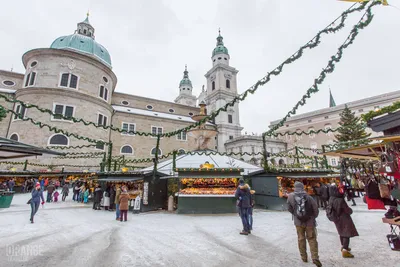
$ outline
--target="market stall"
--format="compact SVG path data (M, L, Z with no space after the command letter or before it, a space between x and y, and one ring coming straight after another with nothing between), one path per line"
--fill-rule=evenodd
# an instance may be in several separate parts
M398 229L400 218L400 157L400 136L384 136L382 137L377 137L366 140L367 144L350 146L326 152L325 155L334 155L342 157L341 164L341 182L345 187L350 186L347 177L353 175L352 179L361 181L364 185L365 195L364 200L368 206L368 209L373 209L382 210L386 212L382 221L390 225L391 232L387 237L390 246L392 250L400 250L400 236Z
M262 171L249 176L251 177L252 189L256 190L255 197L256 206L274 210L287 210L287 197L294 189L294 183L297 181L301 181L305 186L306 192L312 196L314 195L313 187L317 184L329 184L333 182L340 183L339 174L327 169L307 169L296 168L292 169L282 169L274 173Z
M206 167L182 169L177 168L176 171L178 175L179 182L178 203L177 213L186 214L204 214L227 213L234 213L236 209L236 204L235 193L243 169L237 168L215 168L211 165Z
M140 211L143 212L166 208L167 196L167 180L163 180L157 179L162 175L157 172L154 178L153 172L116 172L114 173L108 173L100 174L98 180L104 191L108 187L123 186L123 185L127 187L129 196L130 198L129 209L133 210L136 197L140 196Z

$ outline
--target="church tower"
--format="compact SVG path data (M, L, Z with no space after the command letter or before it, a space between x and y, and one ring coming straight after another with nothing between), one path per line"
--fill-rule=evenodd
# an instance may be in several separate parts
M196 98L192 93L192 89L193 89L191 81L189 78L188 71L187 72L187 67L185 64L185 69L183 78L180 82L179 87L179 96L175 99L175 103L176 103L189 106L196 106Z
M207 82L206 102L209 110L209 114L222 107L227 103L233 100L238 95L237 88L237 76L238 70L237 70L229 65L230 56L228 50L225 46L220 31L217 39L217 43L212 53L212 67L205 75ZM218 131L217 140L217 150L220 152L225 152L225 142L241 135L241 130L244 128L240 126L239 111L239 107L237 103L233 107L229 107L227 111L219 114L215 119L215 123L217 126Z

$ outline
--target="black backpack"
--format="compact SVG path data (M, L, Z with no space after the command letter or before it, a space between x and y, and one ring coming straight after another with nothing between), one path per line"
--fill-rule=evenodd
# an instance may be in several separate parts
M305 193L304 195L298 196L295 195L294 197L295 203L294 212L294 216L300 220L302 222L307 222L312 216L312 208L311 203L307 200L307 196Z
M326 208L326 214L328 219L333 222L337 222L339 219L339 217L336 212L333 208L331 204L332 203L328 203L327 207Z

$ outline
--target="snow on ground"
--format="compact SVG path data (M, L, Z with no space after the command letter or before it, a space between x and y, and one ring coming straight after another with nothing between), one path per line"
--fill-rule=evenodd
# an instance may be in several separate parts
M256 209L254 216L254 230L250 236L240 236L241 222L237 215L180 215L164 212L152 212L136 215L128 213L128 222L117 222L113 212L92 210L90 205L78 204L71 201L71 194L65 203L46 203L44 208L40 207L33 224L29 223L30 206L25 203L30 197L28 193L14 196L12 206L8 209L0 209L0 266L86 266L168 266L208 266L315 266L301 262L297 247L297 237L290 214L286 212L275 212ZM364 203L359 203L352 215L361 237L351 239L352 252L356 255L354 259L342 259L340 251L340 242L333 223L328 221L322 210L318 219L318 235L320 259L324 266L352 267L357 266L400 266L400 252L390 251L386 237L390 232L390 227L380 221L385 211L368 211ZM31 250L25 258L18 257L27 249Z

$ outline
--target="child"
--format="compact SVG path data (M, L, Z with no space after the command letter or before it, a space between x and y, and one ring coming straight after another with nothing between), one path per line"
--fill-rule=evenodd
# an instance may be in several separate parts
M84 203L87 203L88 202L89 190L90 189L86 189L86 191L84 193Z
M54 194L54 202L58 202L58 198L59 194L57 190Z

